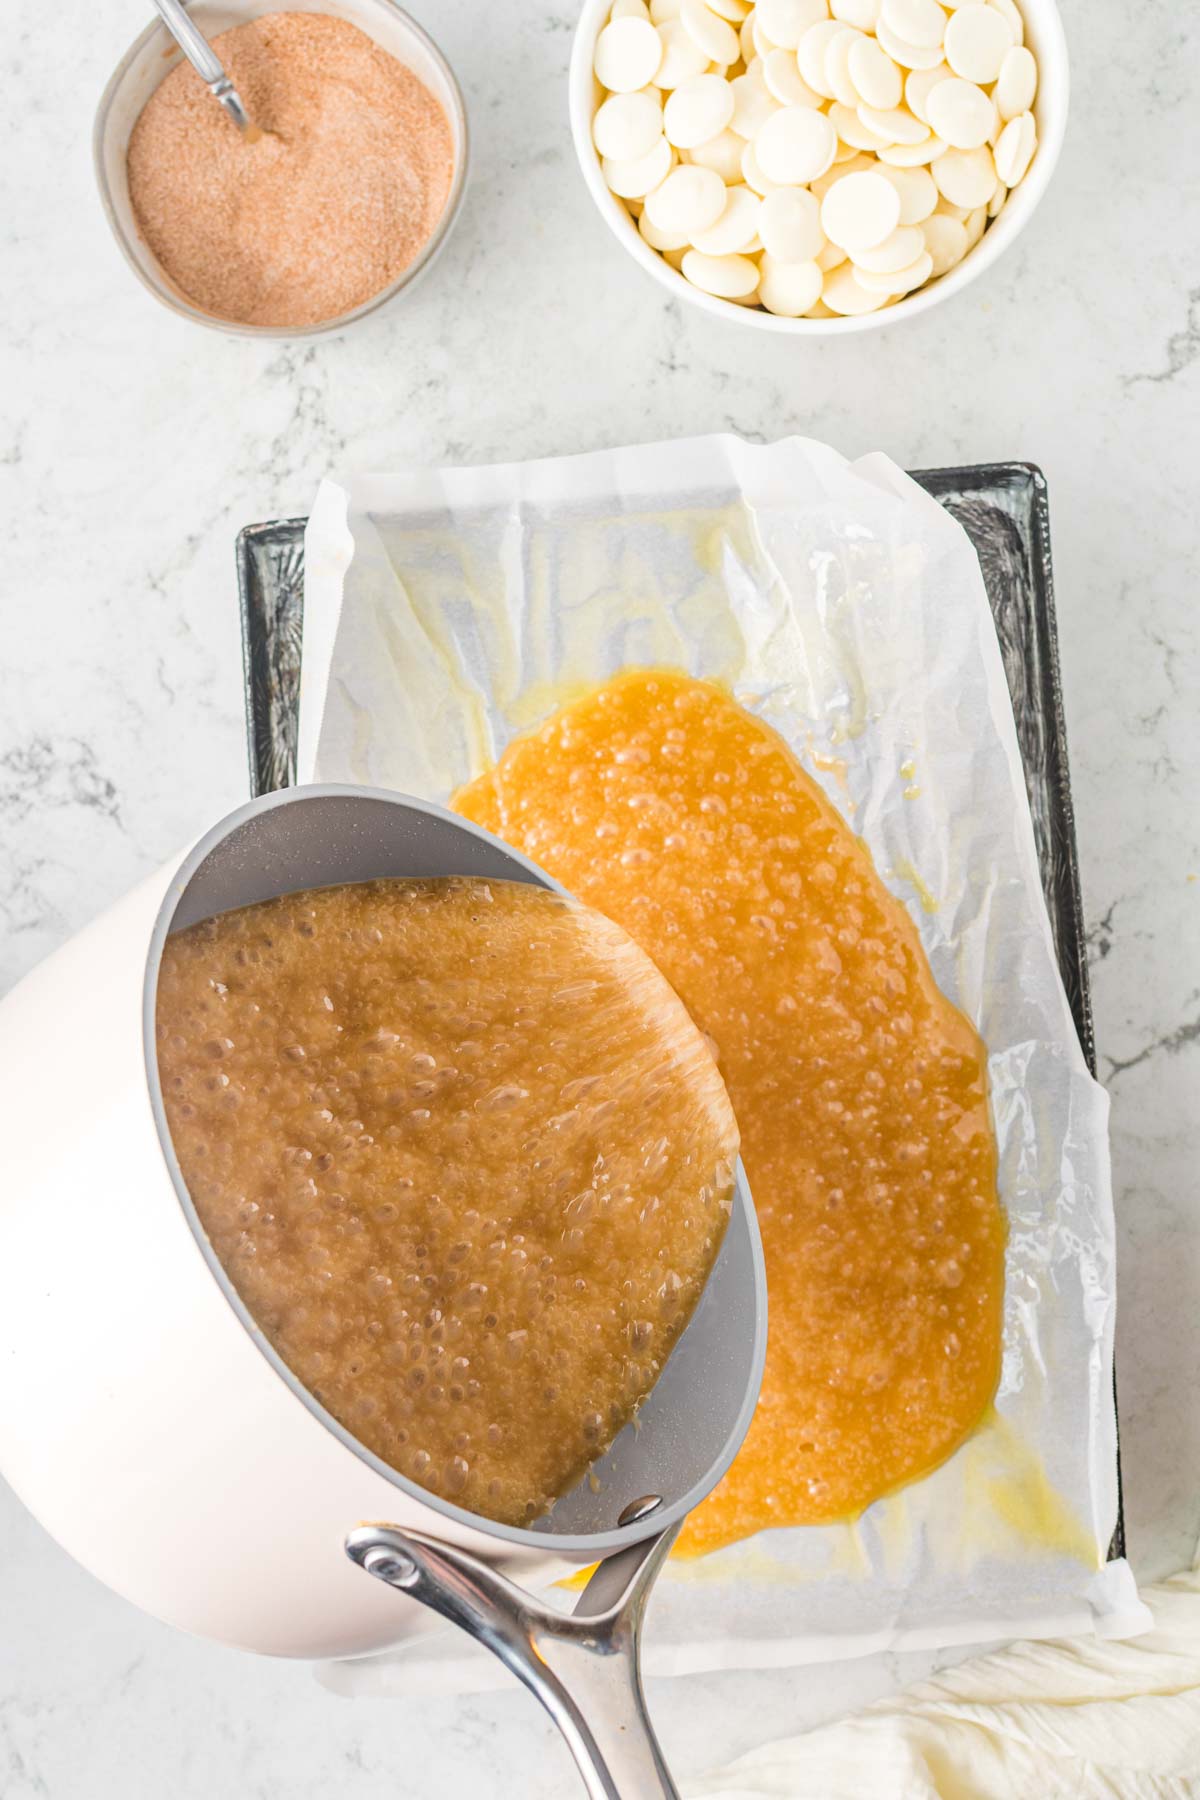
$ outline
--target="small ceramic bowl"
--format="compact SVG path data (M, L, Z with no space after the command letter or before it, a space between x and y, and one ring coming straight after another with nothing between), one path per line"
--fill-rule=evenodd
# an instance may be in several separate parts
M452 133L454 168L449 195L435 230L415 259L394 281L354 309L312 325L288 328L237 323L205 312L178 289L141 236L130 201L127 173L128 144L135 124L151 95L183 57L162 22L154 22L138 37L111 77L97 112L93 140L95 170L103 207L117 243L144 286L164 305L196 323L236 336L287 339L337 332L391 302L429 268L446 241L460 209L467 174L468 128L462 94L449 64L422 28L391 0L198 0L189 13L207 37L275 12L315 12L342 18L359 28L418 77L443 106Z
M738 325L797 337L831 336L879 329L926 311L955 295L993 265L1024 229L1048 187L1064 138L1068 108L1069 82L1066 42L1055 0L1017 0L1025 24L1025 40L1039 62L1039 86L1033 109L1038 131L1038 148L1025 179L1012 191L1000 215L954 269L884 309L864 315L831 319L788 318L710 295L694 286L646 243L623 202L607 189L592 138L592 120L602 92L593 72L595 41L609 17L612 0L585 0L575 35L569 73L569 107L575 149L585 181L603 218L627 252L677 298Z

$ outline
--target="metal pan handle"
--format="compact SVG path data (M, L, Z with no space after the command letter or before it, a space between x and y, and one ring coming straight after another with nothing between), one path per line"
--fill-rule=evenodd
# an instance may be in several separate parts
M554 1719L568 1744L592 1800L679 1800L647 1714L640 1668L640 1630L650 1590L679 1530L678 1525L608 1558L598 1566L571 1616L557 1613L469 1553L419 1534L381 1526L360 1527L346 1539L346 1554L365 1571L434 1610L494 1653L530 1690Z

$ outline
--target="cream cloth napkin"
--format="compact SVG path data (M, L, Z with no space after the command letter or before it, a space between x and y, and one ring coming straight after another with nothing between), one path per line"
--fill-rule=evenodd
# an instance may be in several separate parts
M725 1769L684 1784L688 1800L762 1800L783 1795L793 1800L1171 1800L1200 1800L1200 1565L1140 1593L1153 1613L1154 1628L1132 1641L1085 1639L1018 1642L999 1652L972 1659L845 1720L753 1750Z

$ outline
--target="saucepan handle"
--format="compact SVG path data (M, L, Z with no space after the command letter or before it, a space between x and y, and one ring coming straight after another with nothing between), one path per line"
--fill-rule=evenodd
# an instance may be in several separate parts
M546 1708L567 1741L592 1800L679 1800L647 1714L640 1668L640 1631L649 1592L679 1529L678 1525L614 1555L599 1564L572 1615L558 1613L467 1552L418 1534L381 1526L364 1526L352 1532L345 1543L348 1556L370 1574L421 1602L464 1630L500 1658Z

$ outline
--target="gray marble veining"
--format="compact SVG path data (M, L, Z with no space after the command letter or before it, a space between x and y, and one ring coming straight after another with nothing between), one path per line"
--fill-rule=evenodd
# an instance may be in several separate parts
M723 428L760 440L801 429L852 455L879 446L909 468L1025 456L1049 476L1062 654L1101 1070L1110 1085L1122 1263L1118 1356L1131 1557L1146 1579L1190 1560L1200 1528L1200 693L1196 473L1200 463L1200 114L1194 104L1200 13L1153 0L1138 10L1136 38L1120 0L1066 1L1074 83L1071 130L1055 184L1011 256L949 307L874 337L796 345L744 333L675 304L622 255L586 198L568 139L564 83L573 7L413 0L460 74L471 110L475 163L463 217L441 263L401 304L339 339L282 347L204 334L156 307L133 280L108 236L91 184L89 117L109 70L146 18L136 0L95 0L86 34L65 35L44 7L14 14L0 57L34 103L6 117L0 238L7 329L0 353L0 642L0 983L2 987L246 792L232 542L241 523L306 511L324 469L537 455ZM523 1800L574 1793L566 1756L521 1691L454 1702L342 1702L316 1688L307 1672L184 1640L134 1612L76 1569L0 1489L0 1793L8 1800L235 1794L266 1800L476 1794ZM840 1669L669 1682L652 1694L665 1745L684 1773L888 1690L929 1660L888 1658Z

